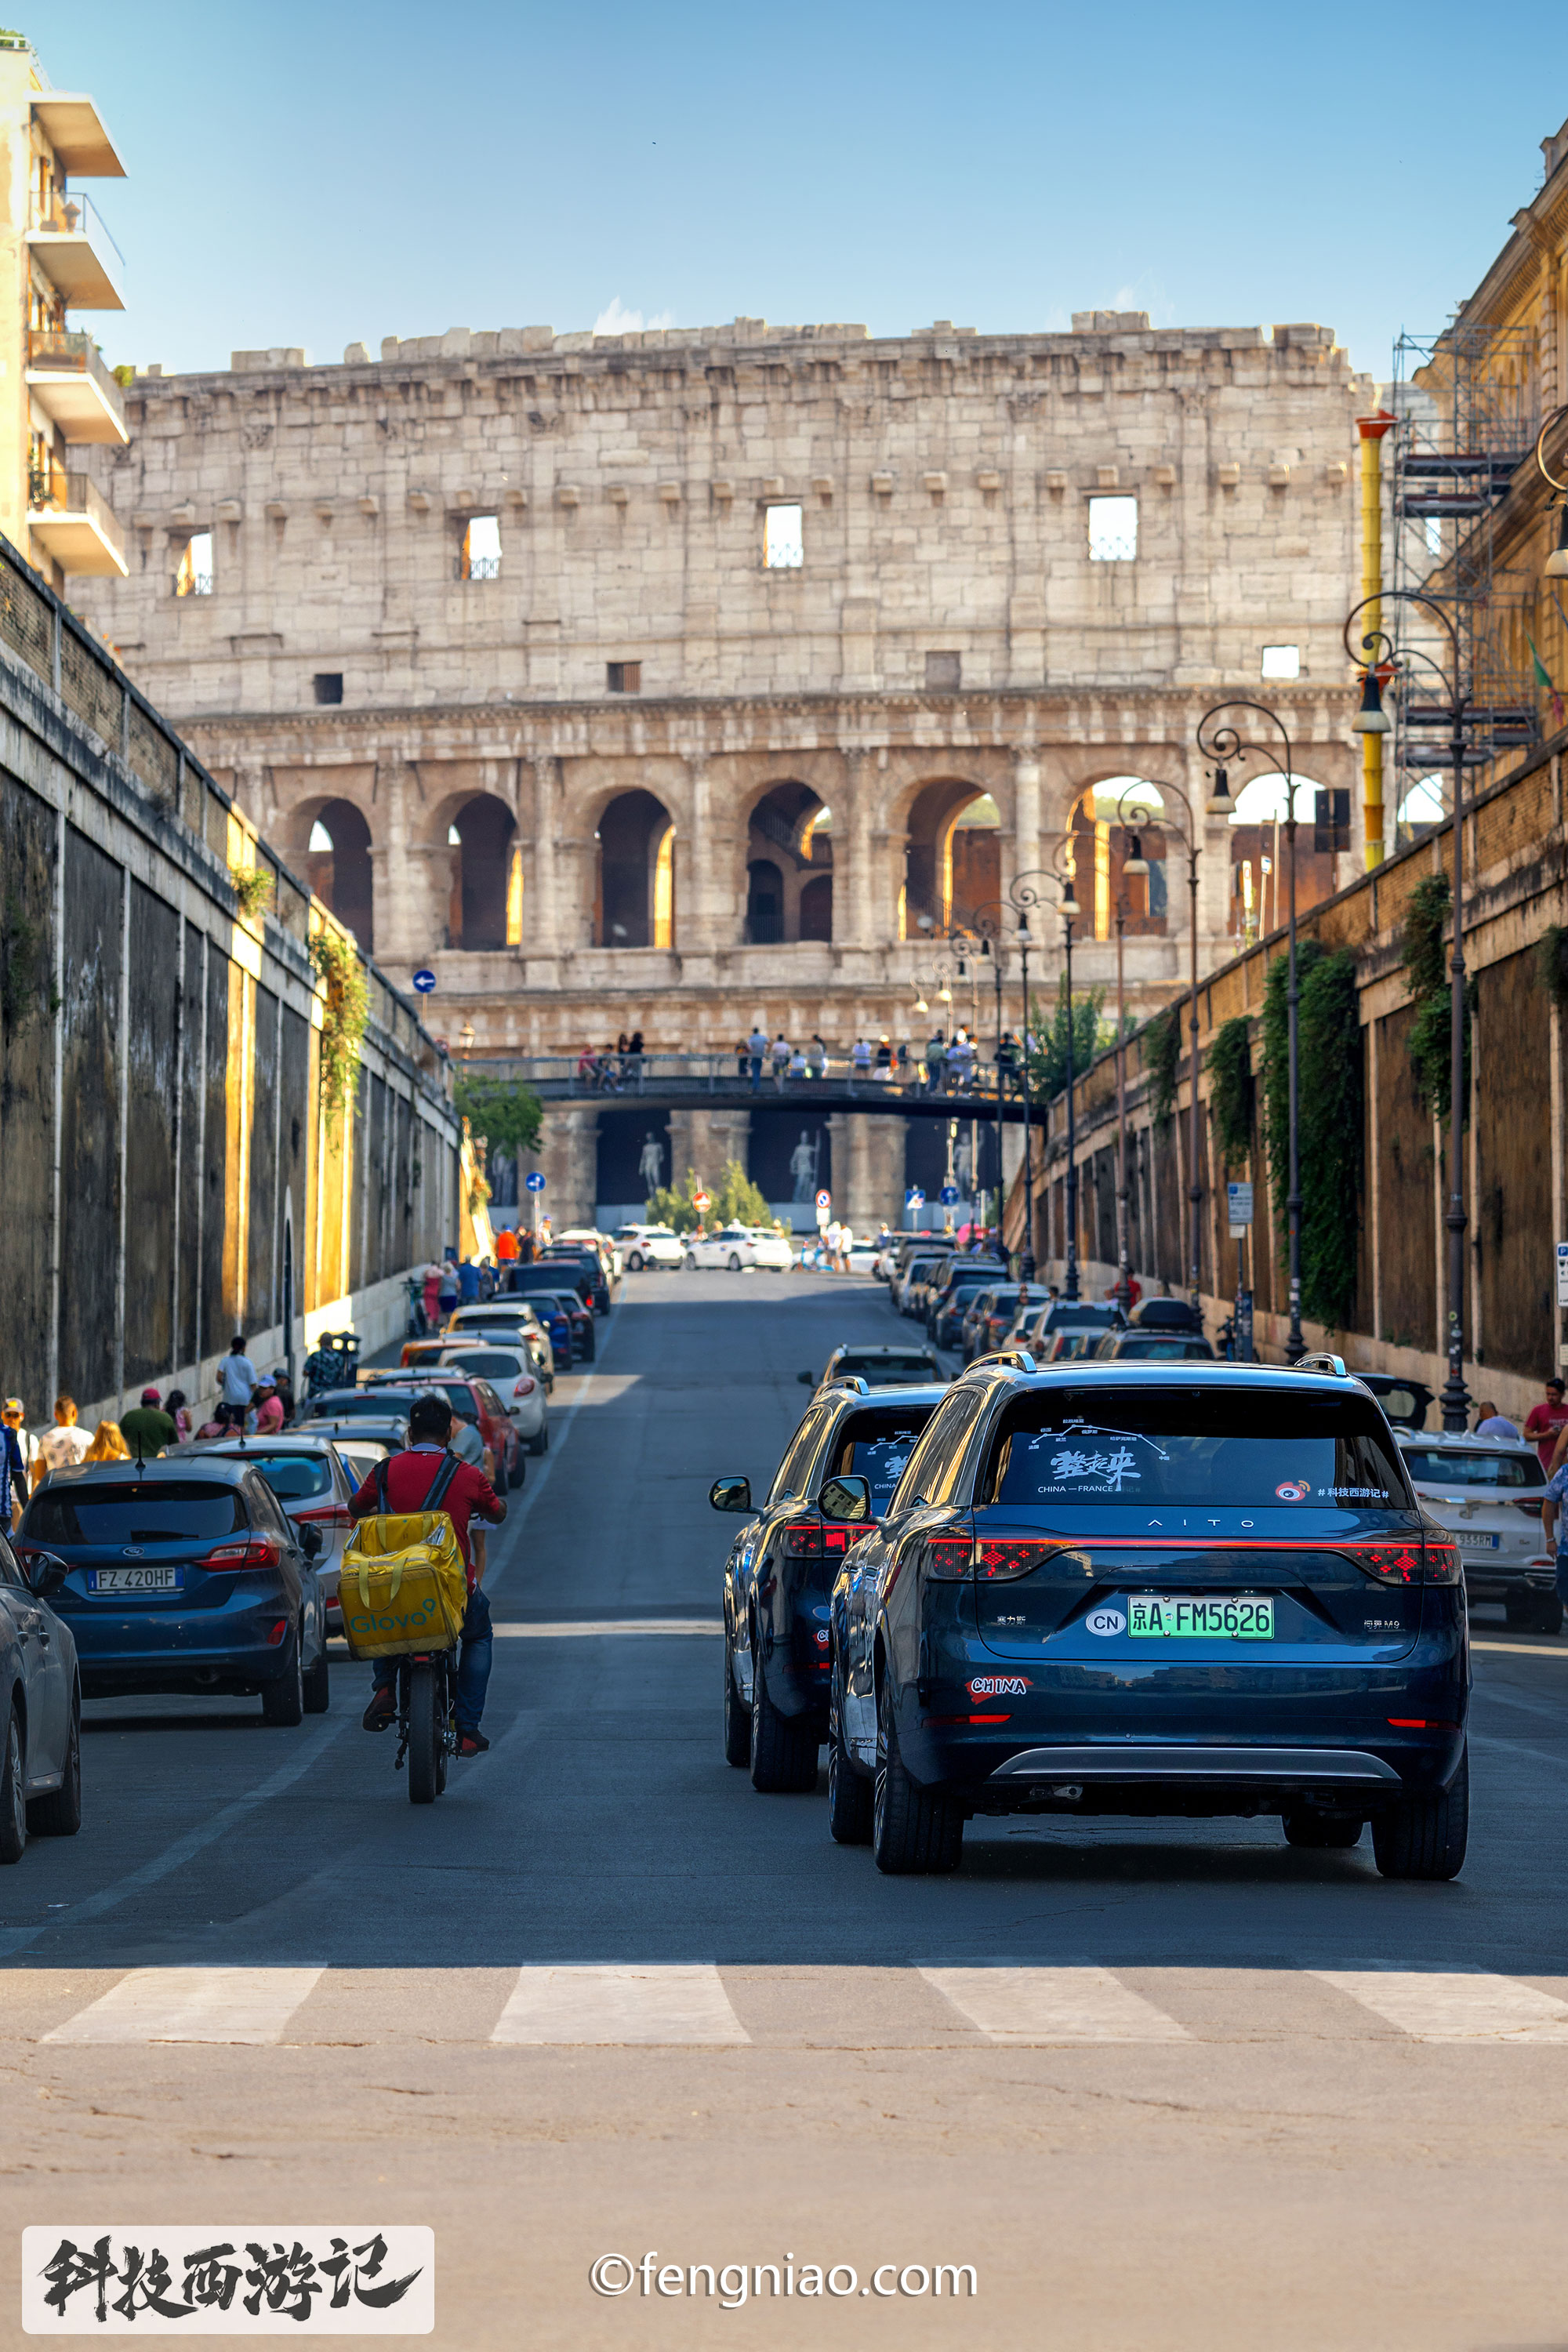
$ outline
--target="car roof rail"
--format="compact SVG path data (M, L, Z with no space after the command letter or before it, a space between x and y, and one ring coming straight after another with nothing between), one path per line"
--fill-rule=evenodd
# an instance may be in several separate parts
M1022 1349L1009 1349L999 1350L973 1359L965 1370L991 1368L1014 1369L1031 1375L1040 1369L1031 1352Z
M870 1393L868 1384L862 1377L853 1374L837 1375L830 1384L833 1389L842 1388L863 1394Z
M1343 1357L1329 1352L1312 1352L1305 1355L1297 1360L1292 1369L1317 1372L1342 1379L1349 1377Z

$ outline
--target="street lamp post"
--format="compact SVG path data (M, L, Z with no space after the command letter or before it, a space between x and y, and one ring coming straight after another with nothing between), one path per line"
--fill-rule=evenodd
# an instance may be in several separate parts
M1066 1087L1068 1163L1065 1182L1066 1215L1064 1297L1075 1303L1080 1297L1078 1248L1078 1173L1076 1161L1075 1044L1073 1023L1072 980L1073 922L1081 911L1077 899L1071 868L1064 864L1051 869L1062 894L1058 908L1063 919L1065 966L1065 992L1067 1057Z
M1126 1123L1125 1049L1124 933L1130 908L1124 887L1119 887L1114 913L1117 949L1116 984L1117 996L1116 1057L1118 1139L1117 1147L1117 1224L1118 1276L1115 1297L1123 1317L1129 1313L1131 1299L1128 1167Z
M1289 1264L1289 1324L1285 1349L1293 1361L1306 1351L1300 1317L1300 1235L1302 1202L1300 1181L1299 1121L1299 977L1298 971L1296 783L1289 735L1277 713L1266 706L1243 698L1216 706L1205 714L1196 732L1199 749L1216 762L1208 809L1211 814L1232 814L1226 763L1237 764L1252 755L1260 758L1284 782L1287 796L1288 935L1287 1017L1288 1044L1288 1153L1287 1212ZM1234 725L1220 726L1205 736L1211 721L1230 710L1249 710L1269 720L1284 744L1284 762L1267 746L1245 745Z
M1416 591L1394 589L1357 604L1344 621L1343 642L1352 660L1365 660L1362 705L1350 724L1360 734L1386 734L1391 725L1383 709L1379 668L1387 662L1397 678L1399 660L1418 660L1436 676L1447 696L1453 833L1453 941L1450 959L1449 1184L1445 1223L1448 1237L1447 1336L1447 1378L1440 1399L1445 1433L1460 1434L1468 1429L1469 1399L1463 1373L1466 1213L1463 1182L1465 995L1464 919L1464 772L1469 695L1461 683L1459 638L1452 618L1442 605ZM1415 648L1397 657L1392 639L1379 627L1361 636L1359 656L1350 639L1352 626L1368 604L1396 600L1418 605L1440 623L1449 640L1452 675ZM1568 552L1568 523L1564 523L1564 548Z
M1140 827L1151 824L1182 843L1187 851L1189 868L1189 977L1191 1067L1189 1166L1189 1286L1194 1310L1201 1308L1201 1214L1204 1193L1200 1165L1201 1125L1198 989L1198 936L1197 915L1198 864L1201 852L1192 804L1180 786L1161 783L1161 794L1172 793L1180 801L1187 820L1184 831L1164 817L1144 808L1139 811L1139 827L1129 827L1120 803L1117 820L1128 833L1133 855L1123 861L1125 876L1148 875L1150 866L1142 855ZM1218 814L1213 794L1207 805L1209 814Z

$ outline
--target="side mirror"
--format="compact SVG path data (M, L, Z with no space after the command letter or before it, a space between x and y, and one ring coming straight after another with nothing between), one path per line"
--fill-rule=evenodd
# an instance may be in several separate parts
M55 1555L43 1551L35 1551L25 1556L22 1561L28 1586L36 1598L49 1599L63 1588L68 1574L68 1564Z
M818 1507L826 1519L837 1523L870 1523L872 1517L869 1483L863 1475L847 1474L831 1477L825 1483L818 1498Z
M811 1387L816 1387L816 1377L810 1370L800 1372L797 1376L798 1383Z
M710 1490L710 1503L716 1511L739 1514L749 1513L752 1507L749 1478L742 1476L727 1476L715 1480Z
M308 1559L314 1560L319 1558L324 1549L324 1538L320 1528L310 1524L299 1528L297 1532L300 1549Z

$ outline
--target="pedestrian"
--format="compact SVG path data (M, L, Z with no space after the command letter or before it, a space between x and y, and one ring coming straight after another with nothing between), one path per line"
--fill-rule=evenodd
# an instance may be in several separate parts
M875 1074L878 1080L886 1083L891 1081L893 1064L893 1055L889 1038L885 1033L880 1038L875 1054Z
M829 1269L837 1271L842 1226L839 1220L835 1216L826 1226L824 1236L826 1247Z
M281 1432L285 1422L284 1410L274 1381L268 1377L258 1385L256 1394L257 1409L254 1419L254 1433L260 1435L273 1435Z
M228 1416L229 1409L219 1403L195 1431L196 1441L204 1442L220 1439L229 1434L231 1426Z
M285 1424L293 1423L296 1411L296 1399L287 1365L279 1365L273 1368L271 1378L283 1410Z
M1477 1421L1474 1434L1519 1441L1521 1433L1513 1422L1500 1412L1493 1402L1482 1402L1477 1404Z
M857 1037L852 1049L851 1058L853 1077L857 1080L868 1082L873 1061L872 1049L868 1040L863 1037Z
M112 1420L103 1419L98 1424L87 1450L81 1458L83 1465L132 1459L132 1450L127 1444L121 1426Z
M520 1245L516 1229L502 1226L496 1238L496 1257L499 1265L503 1266L518 1262Z
M1564 1401L1564 1383L1560 1378L1552 1377L1545 1381L1543 1401L1532 1408L1525 1420L1523 1435L1526 1439L1534 1444L1543 1470L1550 1475L1553 1467L1553 1458L1560 1433L1568 1423L1568 1404Z
M807 1058L812 1076L821 1079L826 1076L829 1059L828 1048L820 1034L814 1033Z
M153 1458L178 1440L178 1428L173 1417L163 1407L157 1386L143 1388L139 1405L123 1414L120 1426L126 1444L132 1453L143 1458Z
M458 1269L458 1287L460 1302L465 1305L479 1302L481 1286L479 1267L471 1257L463 1260Z
M790 1057L790 1048L784 1033L781 1030L773 1040L771 1049L773 1073L778 1091L782 1093L786 1071Z
M459 1295L459 1283L456 1248L448 1244L444 1253L444 1260L440 1272L438 1296L438 1309L443 1326L457 1309Z
M91 1442L88 1433L78 1425L78 1406L69 1395L63 1393L54 1401L55 1424L37 1439L32 1476L36 1487L51 1471L79 1464Z
M257 1370L246 1352L247 1342L243 1334L237 1334L231 1341L229 1353L221 1360L219 1370L219 1402L248 1408L258 1380Z
M929 1039L925 1050L925 1059L929 1084L934 1092L942 1092L945 1066L946 1045L944 1034L939 1028Z
M791 1052L788 1066L788 1075L793 1079L805 1079L808 1074L808 1066L805 1050L797 1045Z
M626 1073L633 1083L640 1087L642 1073L642 1064L645 1052L644 1034L639 1026L634 1030L628 1042Z
M1562 1514L1559 1507L1568 1486L1568 1463L1554 1469L1546 1482L1546 1494L1540 1509L1543 1547L1552 1549L1555 1555L1557 1594L1568 1601L1568 1517Z
M14 1528L19 1521L32 1486L38 1444L25 1429L25 1406L22 1399L14 1397L7 1399L0 1412L0 1421L6 1433L3 1443L11 1482L10 1490L11 1524ZM0 1523L4 1523L5 1510L0 1505Z
M753 1095L760 1094L763 1064L769 1048L769 1041L759 1022L747 1039L746 1049L751 1082L751 1090Z
M840 1226L838 1239L838 1270L847 1275L851 1272L850 1255L856 1244L852 1227L846 1223Z
M164 1408L175 1423L177 1442L183 1444L189 1442L193 1434L193 1417L184 1391L175 1388L169 1392Z

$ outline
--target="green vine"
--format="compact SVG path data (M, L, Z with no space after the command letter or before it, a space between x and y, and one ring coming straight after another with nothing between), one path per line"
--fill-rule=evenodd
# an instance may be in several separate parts
M468 1120L473 1133L485 1139L489 1148L510 1154L537 1148L542 1130L542 1108L538 1097L525 1084L465 1074L455 1078L454 1103L458 1114Z
M1450 1116L1452 1002L1447 939L1453 903L1447 877L1435 874L1417 885L1407 902L1402 937L1402 961L1410 990L1413 1015L1406 1048L1419 1099L1426 1113L1447 1125ZM1466 1104L1468 1098L1469 1024L1475 1001L1473 986L1467 990L1463 1015L1463 1092Z
M1256 1103L1256 1090L1251 1062L1251 1028L1247 1016L1238 1016L1224 1024L1216 1033L1207 1056L1211 1077L1211 1118L1215 1136L1226 1171L1246 1164L1251 1152Z
M264 866L246 867L231 864L228 869L230 881L246 919L255 920L271 902L276 879L270 868Z
M1537 942L1534 951L1537 980L1550 998L1560 1009L1568 1008L1568 926L1551 925Z
M28 919L20 897L12 891L6 895L0 914L0 1014L8 1032L19 1032L46 1002L51 1016L58 1008L59 998L52 986L46 991L43 985L47 969L47 943L44 926Z
M1144 1032L1143 1066L1150 1077L1152 1114L1155 1126L1163 1131L1169 1128L1175 1103L1178 1070L1181 1055L1181 1031L1182 1003L1179 1000L1151 1019Z
M348 1104L356 1085L363 1039L368 1018L369 1000L361 960L352 941L325 929L314 933L310 943L310 959L325 992L324 1013L319 1042L321 1094L330 1118L337 1116Z
M1320 955L1301 984L1299 1024L1300 1087L1298 1119L1302 1213L1300 1255L1303 1311L1330 1329L1343 1329L1350 1322L1354 1305L1364 1156L1363 1054L1354 955L1347 949Z

